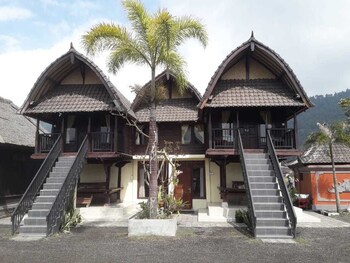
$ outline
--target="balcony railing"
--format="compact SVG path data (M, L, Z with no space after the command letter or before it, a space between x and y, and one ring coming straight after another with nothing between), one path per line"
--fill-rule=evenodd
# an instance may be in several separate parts
M236 129L232 128L212 128L212 143L211 148L217 149L236 148L237 140L237 133ZM284 128L273 128L269 129L274 146L277 149L295 149L295 133L294 129ZM251 133L249 136L242 136L242 140L244 145L246 145L246 148L266 148L266 136L262 136L257 134L255 138ZM251 146L254 145L254 147Z
M114 133L110 132L94 132L90 134L91 142L91 148L92 152L112 152L114 148Z
M89 151L92 152L114 152L114 133L112 132L93 132L88 134ZM50 151L58 137L62 134L59 133L47 133L43 134L39 134L38 139L38 145L37 150L38 148L38 153L47 153ZM65 148L65 145L63 145L63 152ZM72 151L71 147L68 151Z

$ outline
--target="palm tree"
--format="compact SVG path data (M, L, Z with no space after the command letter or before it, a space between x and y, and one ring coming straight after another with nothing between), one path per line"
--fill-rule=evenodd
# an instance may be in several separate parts
M333 179L334 188L336 197L336 207L338 214L340 211L340 200L338 188L338 182L337 182L335 166L334 161L333 147L334 143L340 143L350 145L350 136L349 127L343 123L339 122L329 126L325 124L316 123L319 127L319 131L311 134L306 141L306 145L318 144L319 145L326 145L328 148L328 153L331 160Z
M171 15L167 9L160 9L153 14L149 14L142 3L136 0L125 0L122 3L131 24L131 31L123 26L110 23L101 23L94 26L82 37L82 44L88 54L94 55L99 52L105 51L109 51L109 55L107 63L109 71L115 73L127 62L143 65L147 65L151 71L150 100L149 140L148 149L150 167L149 202L150 206L150 218L155 218L157 215L157 176L158 164L157 157L158 135L156 119L156 88L155 77L156 71L160 68L172 71L176 77L177 86L181 93L185 88L186 80L186 76L184 68L185 61L178 52L178 47L187 39L195 37L205 48L208 40L206 31L203 25L197 20L189 16L176 17Z

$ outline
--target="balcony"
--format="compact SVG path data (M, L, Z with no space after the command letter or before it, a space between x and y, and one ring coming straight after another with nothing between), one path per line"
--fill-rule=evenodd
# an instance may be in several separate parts
M213 128L211 132L211 137L209 141L210 142L209 147L211 149L221 149L225 150L230 149L236 149L236 129L232 128ZM245 149L266 149L266 131L259 131L257 126L250 126L248 127L239 128L241 133L243 145ZM286 128L269 128L271 134L272 140L276 149L296 149L295 140L295 133L294 129Z
M89 153L97 153L116 152L115 147L114 132L93 132L88 134L89 148ZM46 133L44 134L39 134L38 137L36 150L36 154L47 154L51 149L60 134L61 133ZM80 140L82 133L78 136L74 136L75 140L64 140L63 147L63 152L76 152L81 144Z

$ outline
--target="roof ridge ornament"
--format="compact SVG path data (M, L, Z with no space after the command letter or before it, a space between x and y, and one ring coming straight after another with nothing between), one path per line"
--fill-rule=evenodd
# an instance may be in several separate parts
M254 31L252 29L251 35L251 39L254 39Z
M74 50L75 52L75 49L73 45L73 42L70 42L70 51Z

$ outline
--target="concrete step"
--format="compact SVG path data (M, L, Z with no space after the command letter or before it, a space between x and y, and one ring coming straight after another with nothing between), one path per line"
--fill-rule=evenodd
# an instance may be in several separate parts
M279 196L280 194L280 190L276 189L252 189L251 191L253 196L276 196L274 195Z
M246 164L247 170L250 171L269 171L273 168L272 167L270 164L257 164L253 163L255 164Z
M257 182L253 183L250 183L250 189L278 189L278 184L275 182Z
M67 167L53 167L52 171L53 173L62 174L67 174L69 172L69 168ZM51 174L50 175L51 177Z
M209 203L208 206L208 216L211 217L220 218L218 217L223 217L224 213L224 208L223 208L221 203Z
M61 189L61 187L63 183L46 183L43 185L43 189L46 190L52 189L53 190L57 190Z
M284 219L268 218L257 218L256 222L256 226L263 227L268 227L266 226L273 227L287 227L289 226L289 222L288 219Z
M253 202L256 203L282 203L282 199L283 200L281 196L253 196Z
M49 202L53 203L56 198L56 196L38 196L35 201L35 202L44 203L51 203Z
M35 202L32 207L32 210L50 209L51 209L52 205L52 202Z
M226 219L223 215L213 216L209 216L209 212L208 209L203 209L203 208L198 210L198 222L227 222L227 217Z
M266 159L268 158L268 154L266 153L249 153L245 152L245 156L247 160L252 159Z
M266 176L262 176L258 175L260 176L249 176L249 180L251 184L254 183L258 183L267 182L265 183L271 182L276 183L276 179L275 176L270 176L272 175Z
M61 183L61 184L65 181L65 177L51 177L51 174L49 178L47 178L46 183Z
M24 226L20 226L19 231L20 234L27 234L40 235L46 236L47 228L47 226L45 225L28 226L22 225Z
M261 210L282 210L280 211L284 210L284 204L282 203L254 203L254 207L256 211Z
M25 226L42 226L47 225L46 218L47 217L28 217L24 219L24 222L23 220Z
M270 162L270 160L268 159L245 159L247 165L254 164L269 164Z
M49 213L49 209L31 209L33 210L29 210L28 213L28 217L47 217L45 216Z
M60 168L70 168L72 166L72 162L68 162L64 161L65 162L57 162L55 165L55 167Z
M58 189L44 189L40 190L40 196L57 196L57 194L58 194L60 190Z
M255 211L257 219L258 218L273 218L282 219L286 218L286 213L285 211L269 210L258 210L260 211Z
M58 162L68 162L73 163L75 159L76 156L61 156L58 158Z
M249 177L254 176L268 176L275 177L274 172L271 170L249 170L248 168L247 173Z
M272 237L277 238L283 237L283 236L288 238L292 237L291 230L289 227L256 227L256 236L260 238L267 237L271 238Z

